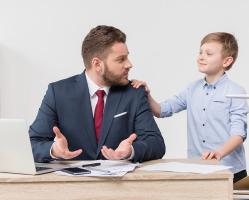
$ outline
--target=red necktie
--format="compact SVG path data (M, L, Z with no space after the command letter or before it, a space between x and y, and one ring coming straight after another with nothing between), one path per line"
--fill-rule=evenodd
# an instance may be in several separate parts
M98 100L95 108L94 117L94 122L96 137L97 142L98 144L100 133L102 123L103 115L104 103L104 99L105 91L103 90L99 90L97 91L96 92L97 97L98 95Z

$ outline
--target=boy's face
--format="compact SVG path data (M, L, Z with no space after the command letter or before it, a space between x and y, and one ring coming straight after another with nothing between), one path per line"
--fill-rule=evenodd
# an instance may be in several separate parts
M199 69L200 72L205 73L205 74L210 76L214 76L218 74L223 74L227 66L228 66L227 59L222 56L222 46L220 43L216 42L207 42L209 43L205 43L200 47L200 51L197 61Z

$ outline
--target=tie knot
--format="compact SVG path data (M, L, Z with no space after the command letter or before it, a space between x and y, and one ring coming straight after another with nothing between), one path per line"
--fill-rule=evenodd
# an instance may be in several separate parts
M98 97L99 98L103 98L105 94L105 91L103 90L98 90L97 89L96 94Z

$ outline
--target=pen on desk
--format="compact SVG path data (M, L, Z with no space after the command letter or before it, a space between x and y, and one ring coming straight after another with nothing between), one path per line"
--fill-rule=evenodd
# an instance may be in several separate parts
M82 165L83 169L85 167L91 167L100 166L102 164L100 163L89 163L91 164L86 164Z

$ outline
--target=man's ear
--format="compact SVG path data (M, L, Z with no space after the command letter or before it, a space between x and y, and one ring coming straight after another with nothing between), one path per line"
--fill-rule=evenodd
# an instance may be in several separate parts
M91 64L94 69L99 72L100 71L102 70L103 61L101 60L97 57L93 57L92 60Z
M229 56L230 57L226 57L223 62L223 67L225 68L229 67L232 63L233 61L233 57Z

